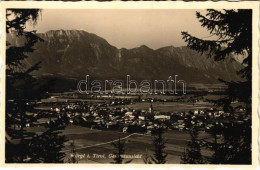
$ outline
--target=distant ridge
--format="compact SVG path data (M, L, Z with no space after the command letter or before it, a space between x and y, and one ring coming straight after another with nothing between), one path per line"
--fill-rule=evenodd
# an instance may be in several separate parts
M149 80L160 79L166 80L170 76L178 74L181 79L191 83L219 83L218 79L232 80L236 81L240 79L235 72L242 68L241 64L231 57L221 62L216 62L211 58L209 58L205 55L201 55L195 51L191 50L186 47L176 47L170 46L164 47L154 50L144 45L136 48L128 49L125 48L119 49L109 44L106 40L99 36L82 30L51 30L44 33L37 34L45 41L36 44L35 47L36 51L25 61L28 67L39 61L42 61L40 70L33 73L38 76L42 76L46 75L56 77L68 77L76 79L84 78L86 74L90 75L94 78L107 79L120 79L125 78L127 74L138 80L149 79ZM18 39L14 34L7 34L7 40L14 45L21 45L24 41L22 38Z

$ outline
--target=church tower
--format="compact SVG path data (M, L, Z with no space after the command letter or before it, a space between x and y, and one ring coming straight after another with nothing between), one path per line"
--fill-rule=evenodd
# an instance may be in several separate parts
M154 109L153 111L152 101L149 109L149 113L152 113L153 115Z

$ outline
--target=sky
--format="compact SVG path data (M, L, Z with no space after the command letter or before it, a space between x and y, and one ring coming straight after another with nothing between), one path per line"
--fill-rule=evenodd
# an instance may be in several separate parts
M33 27L39 33L45 32L51 30L56 30L61 29L68 30L75 29L84 30L90 33L93 33L107 40L110 44L119 48L125 48L129 49L145 45L151 48L156 49L167 46L173 46L177 47L186 45L183 39L182 41L181 31L187 31L191 34L201 38L209 36L209 32L205 28L201 27L200 23L196 17L196 10L185 10L181 9L177 10L167 9L150 10L144 9L89 9L75 9L71 10L67 9L43 9L42 13L36 26L28 26L27 28ZM201 11L199 12L205 13L205 11Z

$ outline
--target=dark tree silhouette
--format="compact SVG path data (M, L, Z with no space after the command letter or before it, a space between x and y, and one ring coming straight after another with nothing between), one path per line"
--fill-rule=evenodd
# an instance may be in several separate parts
M17 37L24 37L25 41L24 46L9 46L12 45L8 42L6 42L7 47L6 54L6 162L24 162L26 157L28 157L29 153L25 153L28 151L29 141L28 139L32 138L34 134L26 132L24 129L27 123L31 123L32 117L25 112L32 109L31 105L26 104L27 103L38 98L40 93L34 93L35 85L35 81L29 73L39 68L39 63L28 69L23 65L23 60L29 56L25 55L34 51L33 47L35 43L43 40L36 36L34 31L30 32L24 32L26 22L30 21L36 23L40 10L36 9L29 10L9 9L8 8L6 16L7 21L6 24L6 33L13 33L17 35ZM19 141L15 144L10 141L15 139ZM14 19L8 19L14 15Z
M148 155L148 151L146 147L146 151L143 157L143 160L145 164L151 164L152 163L150 159L150 156Z
M40 135L37 135L33 138L29 149L33 155L31 158L30 162L34 162L55 163L63 163L64 161L65 153L60 151L64 148L64 144L67 140L64 135L61 135L61 130L62 130L66 127L62 126L62 125L64 121L62 117L54 121L53 121L48 125L46 127L47 130Z
M113 153L116 155L114 159L113 158L114 162L111 163L118 164L127 164L132 162L132 160L127 161L123 163L123 159L125 159L121 156L124 154L125 154L124 143L125 145L125 143L121 141L120 136L118 140L116 141L118 142L112 142L112 144L117 150L117 151Z
M247 9L229 10L220 10L208 9L205 16L197 12L196 15L202 27L205 27L213 37L217 37L217 40L207 40L198 38L191 35L186 32L182 32L183 39L187 42L188 47L201 53L206 53L210 57L214 57L214 61L220 61L229 58L233 59L231 55L243 55L244 57L242 62L243 68L236 73L241 76L241 80L236 82L233 81L229 82L221 79L219 80L227 85L227 91L226 89L227 96L214 102L218 107L222 107L224 111L231 113L233 117L229 123L224 124L222 133L224 137L224 141L220 147L222 152L215 152L214 157L217 158L223 157L216 162L216 159L212 159L214 163L251 164L251 115L252 111L251 107L252 93L252 10ZM234 101L244 102L246 106L245 114L241 116L238 121L234 118L235 111L232 105ZM216 148L216 146L212 146L211 148Z
M224 128L217 122L212 122L213 126L209 129L212 139L213 137L213 142L212 140L202 139L201 141L202 145L206 147L207 148L211 149L213 151L213 155L209 158L209 162L213 164L219 164L225 162L225 157L222 156L225 155L225 147L223 147L225 144L218 141L221 141L221 139L220 135L224 133L223 132Z
M78 163L76 156L76 154L74 140L73 141L70 145L71 147L70 157L68 161L70 163Z
M21 40L22 43L18 45L6 42L7 49L6 50L6 111L5 115L6 125L6 154L5 156L6 162L47 162L59 160L64 156L60 152L63 147L63 143L65 140L65 136L60 136L58 131L64 127L57 124L60 120L55 122L55 123L46 129L48 130L40 135L40 136L33 132L28 132L26 129L26 125L30 124L31 126L40 117L29 113L35 113L34 107L34 103L44 97L45 93L50 86L52 82L49 82L50 84L39 84L36 78L32 77L32 72L39 69L40 61L31 67L25 64L25 59L29 57L29 53L36 51L33 47L36 43L43 40L37 36L36 31L25 31L26 25L27 23L36 24L41 11L38 9L7 9L6 14L6 33L14 35L17 39ZM36 146L40 147L42 148L36 148Z
M154 128L151 133L153 137L154 151L154 153L152 157L151 158L151 162L155 163L156 164L164 164L166 163L166 159L167 155L165 152L165 144L166 142L163 137L164 132L164 128L160 125L159 126Z
M190 130L191 141L189 141L181 158L181 163L186 164L202 164L204 162L201 153L200 142L198 138L198 127L195 125L191 127Z

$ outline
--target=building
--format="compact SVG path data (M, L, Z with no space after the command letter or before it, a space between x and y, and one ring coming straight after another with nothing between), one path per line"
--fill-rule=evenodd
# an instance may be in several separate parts
M133 114L133 112L127 112L126 111L125 116L132 116Z
M198 109L197 111L196 109L194 112L194 115L198 115L199 113Z
M140 119L138 120L145 120L145 118L146 117L142 116L137 117Z
M124 127L123 130L124 133L126 133L128 129L128 127Z
M154 118L156 120L170 120L171 117L166 115L155 115Z

